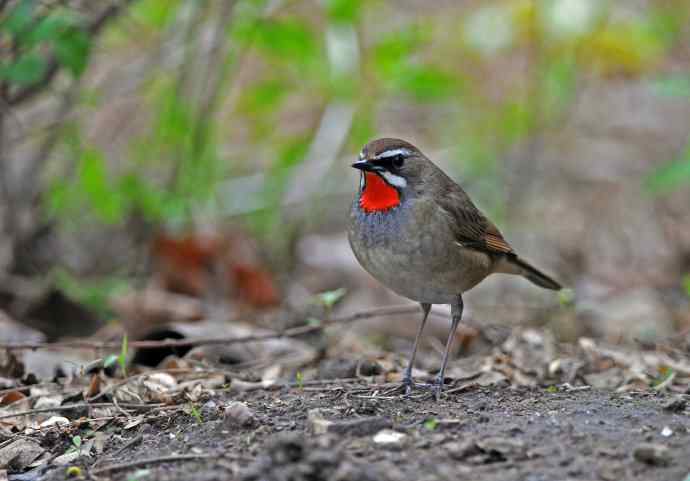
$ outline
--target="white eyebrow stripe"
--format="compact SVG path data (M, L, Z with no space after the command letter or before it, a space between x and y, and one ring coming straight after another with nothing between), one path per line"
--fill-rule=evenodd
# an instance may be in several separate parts
M384 158L393 157L399 155L410 155L410 150L406 148L399 148L397 149L387 150L381 153L374 157L375 160L379 160Z
M404 188L408 185L406 179L402 177L392 173L388 171L383 171L378 173L386 180L390 185L400 188Z

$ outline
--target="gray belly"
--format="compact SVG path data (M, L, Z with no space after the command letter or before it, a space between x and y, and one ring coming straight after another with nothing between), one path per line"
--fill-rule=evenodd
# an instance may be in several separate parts
M423 216L415 216L411 207L402 206L388 212L366 214L354 204L350 218L349 239L354 253L363 268L384 285L400 295L419 302L438 304L454 303L457 295L472 288L491 272L492 260L487 254L463 248L456 244L450 230L441 219L415 219ZM429 227L430 222L436 226L432 231Z

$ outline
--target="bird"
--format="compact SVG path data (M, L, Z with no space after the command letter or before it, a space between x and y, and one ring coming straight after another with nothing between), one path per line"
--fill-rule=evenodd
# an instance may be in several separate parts
M380 138L365 144L352 168L360 170L360 182L349 213L348 237L351 248L360 265L379 282L396 293L420 304L422 316L402 382L407 397L413 388L412 369L424 327L433 304L449 304L451 308L451 325L439 371L431 387L438 401L441 397L449 355L456 330L462 319L464 294L491 274L498 273L517 275L544 289L561 290L561 284L518 255L493 223L477 208L468 195L458 184L411 143L397 138Z

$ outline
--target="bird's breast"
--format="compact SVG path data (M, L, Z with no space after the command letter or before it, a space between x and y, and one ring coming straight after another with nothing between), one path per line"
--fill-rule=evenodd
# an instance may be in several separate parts
M359 262L372 276L397 293L419 302L440 303L453 303L456 295L472 287L489 273L490 259L485 254L464 249L457 245L447 223L416 207L413 203L403 203L398 207L385 212L366 213L354 202L350 217L349 239L354 253Z

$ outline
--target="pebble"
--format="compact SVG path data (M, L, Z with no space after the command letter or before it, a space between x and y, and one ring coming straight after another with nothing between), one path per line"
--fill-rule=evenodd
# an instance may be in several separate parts
M488 437L476 442L477 446L485 453L498 455L503 458L524 458L526 454L526 445L523 440L500 437Z
M635 460L654 466L661 466L669 464L672 458L669 450L665 445L650 443L643 443L635 447L633 451L633 456Z
M229 427L241 427L245 428L254 426L257 422L254 413L245 403L237 401L232 402L224 408L224 424Z
M327 419L325 415L328 412L320 409L315 409L308 412L308 422L309 430L314 434L319 435L329 433L333 434L357 436L367 436L392 427L392 420L382 417L370 416L352 419L342 420Z
M200 411L203 419L207 419L215 417L218 413L218 404L214 400L210 400L203 404Z
M479 454L480 452L479 448L473 440L466 440L458 442L453 441L445 444L446 451L451 458L455 460L460 461L472 456Z
M396 431L389 429L384 429L375 434L373 438L374 443L390 447L395 446L399 446L407 435L404 433Z

